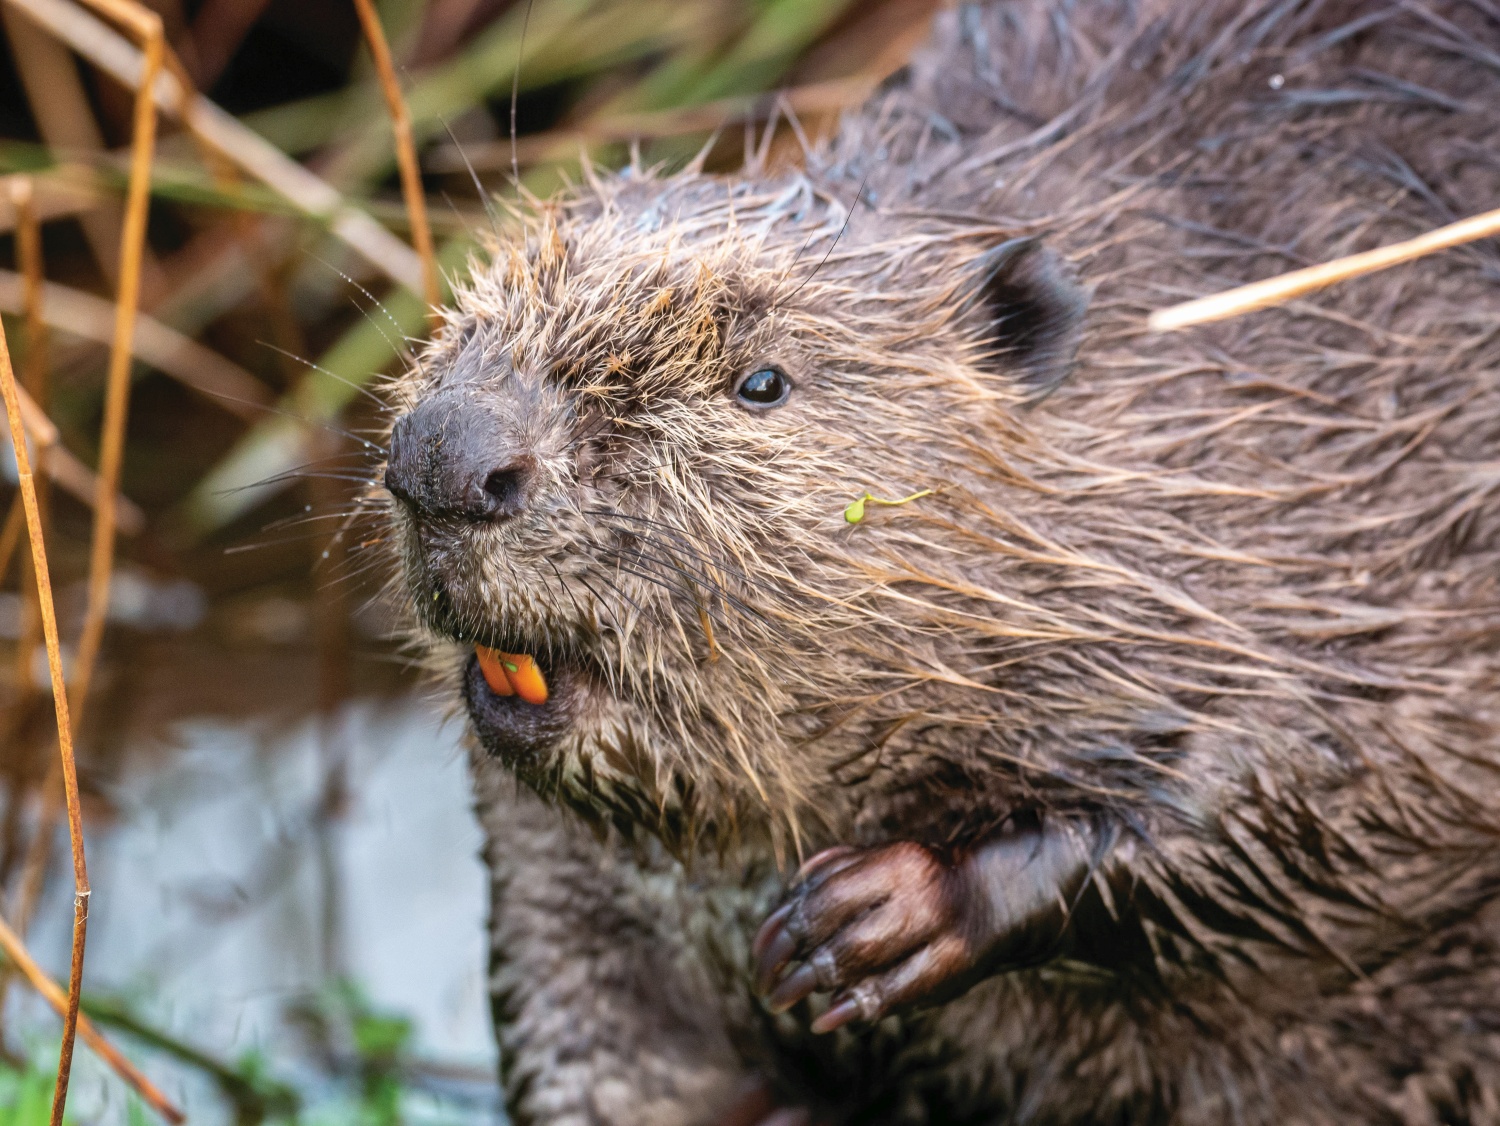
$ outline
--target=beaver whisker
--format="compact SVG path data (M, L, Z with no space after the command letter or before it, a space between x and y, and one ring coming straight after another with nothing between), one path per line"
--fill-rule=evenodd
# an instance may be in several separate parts
M619 520L631 525L645 525L661 532L679 544L687 555L704 566L726 573L738 579L746 585L770 594L777 594L776 589L771 583L751 577L720 555L709 555L694 547L688 540L706 540L707 538L687 530L642 516L615 509L585 509L585 514L607 521ZM633 536L641 537L642 533L631 527L616 528Z
M356 382L329 370L309 359L268 341L257 339L255 343L281 356L340 383L363 396L383 415L391 415L395 410L391 403L377 394L364 384ZM335 431L351 437L346 431Z
M628 604L639 615L645 616L646 610L611 579L607 572L601 570L595 573L595 577L613 593ZM600 596L581 573L573 576L595 599L597 604L609 611L610 616L618 627L621 623L618 613L608 600Z
M693 583L709 593L730 601L750 615L765 620L761 612L747 604L720 582L710 577L710 570L730 570L721 568L699 556L689 554L702 567L703 571L692 571L673 554L669 548L644 538L640 532L627 528L622 528L640 547L636 549L639 558L657 561L691 579ZM769 585L740 576L746 586L770 591ZM630 549L613 546L605 550L611 553Z
M652 563L666 568L678 574L688 581L688 589L684 590L654 576L637 571L630 572L645 578L672 594L691 594L694 587L733 605L748 615L764 619L763 615L721 585L703 577L685 567L663 549L652 550L611 547L605 550L610 559L629 558L638 563Z
M842 225L819 263L793 292L785 299L785 303L791 303L826 265L848 228L854 212L862 199L871 173L867 171L862 179L852 202L847 209ZM801 255L801 250L787 272L789 277ZM779 300L772 305L773 309L783 302ZM803 252L809 244L804 243Z
M411 346L421 342L406 335L401 325L390 312L386 305L354 278L315 253L310 253L311 257L363 295L370 304L364 308L351 299L350 303L381 335L394 354L408 361L415 359ZM404 343L398 345L379 325L369 311L371 307L379 309L396 333L396 337ZM325 372L335 379L341 378Z

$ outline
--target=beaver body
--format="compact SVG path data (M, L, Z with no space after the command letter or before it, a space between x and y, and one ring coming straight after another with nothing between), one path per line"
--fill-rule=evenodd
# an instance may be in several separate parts
M1167 338L1145 333L1150 309L1410 235L1500 204L1500 9L1489 1L1018 1L947 12L925 51L799 169L726 178L629 170L546 205L481 266L418 370L402 380L388 471L414 605L462 686L475 731L474 775L494 878L493 987L508 1103L518 1123L714 1123L772 1114L832 1123L1475 1123L1500 1121L1500 255L1485 243L1346 285L1307 302ZM536 657L552 691L543 707L493 694L471 657L474 644Z

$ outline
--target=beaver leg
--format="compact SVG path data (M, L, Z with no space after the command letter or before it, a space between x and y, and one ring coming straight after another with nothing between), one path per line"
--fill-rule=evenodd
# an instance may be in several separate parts
M1098 835L1088 828L1062 821L1049 821L1033 829L1010 833L951 856L909 840L865 849L837 847L815 855L799 871L788 899L764 922L753 944L758 987L774 1012L784 1011L813 993L833 993L828 1009L811 1024L814 1032L828 1032L854 1020L873 1021L901 1006L950 998L990 973L1037 963L1056 952L1067 930L1073 906L1099 858Z
M517 786L491 762L480 759L475 770L478 809L487 835L486 857L492 873L491 986L509 1119L532 1126L716 1126L746 1081L746 1069L730 1046L713 984L682 924L686 913L680 876L669 859L645 860L617 842L596 840L584 827Z

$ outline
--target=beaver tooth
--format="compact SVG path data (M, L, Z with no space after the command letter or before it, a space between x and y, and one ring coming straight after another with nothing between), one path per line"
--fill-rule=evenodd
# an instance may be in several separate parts
M506 675L512 687L520 698L529 704L538 705L546 703L549 694L546 679L532 656L524 654L499 654Z
M526 703L537 705L545 704L549 694L546 678L531 655L506 653L480 646L475 646L482 674L492 691L501 696L518 695Z
M476 646L476 653L482 674L490 690L498 696L510 696L515 693L503 665L502 656L498 651L481 646Z

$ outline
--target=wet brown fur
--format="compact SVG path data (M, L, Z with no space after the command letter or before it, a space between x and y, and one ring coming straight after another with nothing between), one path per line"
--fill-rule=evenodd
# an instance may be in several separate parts
M498 1019L513 1111L522 1122L709 1122L743 1073L768 1074L782 1094L845 1122L1500 1122L1500 730L1500 253L1488 242L1362 280L1283 309L1167 338L1144 332L1145 314L1177 300L1408 236L1500 202L1500 11L1488 0L1377 2L1000 3L944 15L930 48L799 170L721 177L627 171L545 204L474 273L438 342L396 393L406 408L461 378L528 442L545 478L545 517L522 526L438 526L408 538L407 571L430 626L475 640L514 638L591 670L566 736L502 765L477 752L476 774L495 872ZM910 839L956 847L991 832L1019 808L1106 825L1117 843L1098 877L1118 915L1077 958L990 979L950 1004L829 1039L808 1036L805 1009L773 1020L749 994L745 945L794 857L826 845ZM975 266L989 247L1035 234L1092 294L1075 367L1049 394L1002 349L974 292ZM745 412L729 393L739 373L776 362L796 384L787 407ZM846 524L842 509L865 491L893 499L925 488L935 495ZM423 584L434 566L448 576L437 604ZM507 771L568 814L518 793Z

